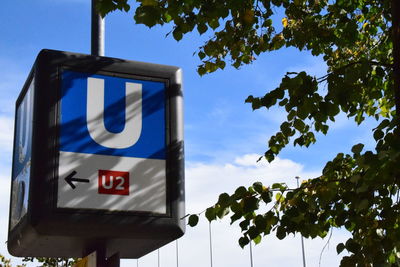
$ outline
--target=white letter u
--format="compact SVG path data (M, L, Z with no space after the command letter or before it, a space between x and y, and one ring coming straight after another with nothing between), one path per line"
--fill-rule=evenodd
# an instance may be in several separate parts
M142 128L142 85L140 84L126 82L125 89L125 125L123 130L119 133L112 133L107 130L104 123L104 80L97 78L88 78L87 89L87 125L90 136L95 142L105 147L119 149L127 148L135 144L138 140L140 136Z

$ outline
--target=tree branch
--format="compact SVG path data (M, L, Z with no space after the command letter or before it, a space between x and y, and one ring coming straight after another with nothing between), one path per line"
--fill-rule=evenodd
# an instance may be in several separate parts
M395 66L392 64L374 61L355 61L338 68L319 78L317 78L317 82L320 83L326 81L330 75L334 74L343 70L351 66L353 66L359 64L367 63L371 65L381 66L387 68L391 68Z

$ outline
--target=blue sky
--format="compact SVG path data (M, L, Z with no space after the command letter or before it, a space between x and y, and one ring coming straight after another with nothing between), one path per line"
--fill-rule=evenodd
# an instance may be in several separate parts
M199 37L197 32L188 34L180 43L165 35L171 30L171 26L148 28L132 23L133 12L126 13L115 12L106 17L106 39L105 56L155 63L179 66L184 71L185 131L187 213L199 212L215 201L220 192L232 192L238 185L249 185L258 179L266 184L281 181L295 185L294 175L307 178L319 175L325 162L340 152L348 152L353 144L364 142L372 149L371 123L359 128L344 116L340 116L328 136L320 136L317 144L309 148L288 147L281 154L279 159L270 165L265 162L256 163L256 159L265 151L269 136L275 133L286 113L278 109L252 111L251 106L243 102L249 94L260 96L278 85L281 78L286 72L306 70L317 76L325 74L325 66L322 59L293 49L285 49L275 53L261 55L254 63L239 70L227 66L225 70L201 77L195 71L200 62L193 54L211 32ZM14 109L15 101L39 51L45 48L82 53L90 53L90 0L3 0L0 12L0 154L0 253L7 255L6 246L12 151ZM213 223L213 240L214 266L249 266L248 248L241 250L236 241L240 233L236 226L230 227L226 221ZM298 236L280 242L271 236L253 250L255 266L264 266L265 262L270 266L301 266L300 240ZM198 227L187 230L186 234L179 242L179 266L209 266L208 226L203 219ZM321 266L337 266L339 258L335 254L336 243L345 239L345 232L334 231L331 240L322 257ZM327 240L306 240L307 266L318 266L320 253ZM160 249L161 266L175 266L175 242ZM139 260L139 266L157 266L157 251ZM136 260L124 260L122 266L136 266Z

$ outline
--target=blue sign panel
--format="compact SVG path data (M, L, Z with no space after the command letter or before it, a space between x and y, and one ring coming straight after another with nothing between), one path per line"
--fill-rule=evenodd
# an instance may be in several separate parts
M166 159L166 130L165 83L156 81L139 80L103 75L93 74L64 70L62 74L61 99L61 116L60 151L94 154L155 159Z
M32 79L27 91L17 109L14 145L13 162L12 181L11 204L11 211L10 228L14 228L20 221L26 213L28 208L29 188L31 171L32 140L33 116L34 79Z

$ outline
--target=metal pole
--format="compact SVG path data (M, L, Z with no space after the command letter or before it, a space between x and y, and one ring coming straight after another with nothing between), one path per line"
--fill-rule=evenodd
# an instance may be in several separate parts
M95 56L104 56L104 45L105 25L104 20L96 10L96 4L97 0L92 0L91 21L91 54Z
M303 263L303 267L306 267L305 253L304 244L303 236L301 234L301 243L302 253ZM299 181L300 177L298 176L295 177L297 181L297 188L299 188Z
M212 246L212 241L211 226L211 222L209 222L209 237L210 245L209 243L210 249L210 266L213 267L213 261Z
M251 267L253 267L253 258L252 245L251 240L249 246L250 244L250 259Z
M176 241L176 266L179 267L179 253L178 242L178 238Z
M120 255L121 254L117 253L112 256L108 258L107 257L106 266L109 267L120 267Z
M160 249L157 250L158 258L158 267L160 267Z

